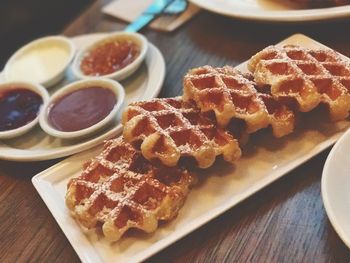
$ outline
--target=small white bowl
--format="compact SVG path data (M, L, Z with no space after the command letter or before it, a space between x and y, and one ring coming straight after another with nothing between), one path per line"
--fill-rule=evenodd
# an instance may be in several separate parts
M49 100L49 95L46 89L40 85L38 84L27 82L23 82L17 81L15 82L7 82L0 84L0 94L2 90L3 91L11 90L15 90L19 88L27 89L33 91L39 95L40 95L43 101L43 103L40 108L36 118L24 125L15 129L4 131L0 131L0 139L8 139L20 136L24 134L30 130L38 123L39 119L40 113L47 104Z
M81 50L77 55L74 60L72 64L72 71L74 75L77 79L87 79L93 77L83 73L80 68L81 63L83 58L92 50L96 47L104 43L110 42L114 40L123 39L129 39L136 43L140 48L140 52L136 59L126 66L112 73L99 76L101 77L113 79L120 81L126 78L135 72L140 66L144 59L148 49L148 42L146 38L142 35L137 33L118 32L116 33L109 34L106 36L99 40L94 42Z
M86 136L95 132L114 120L117 116L117 113L120 109L123 103L125 96L124 89L121 84L115 81L109 79L95 78L89 78L91 79L77 81L67 85L54 94L52 96L50 100L46 106L42 111L39 117L39 122L42 129L47 133L55 137L66 139L73 139ZM89 127L80 130L74 131L61 131L52 126L48 120L49 113L52 107L57 100L62 97L74 91L86 88L95 87L96 86L109 89L115 94L116 98L116 103L114 107L111 111L105 118L93 125Z
M72 61L76 51L76 48L71 40L62 36L49 36L32 41L21 48L13 54L6 64L4 70L4 76L7 81L28 81L40 84L44 86L49 87L55 84L63 78L66 70Z

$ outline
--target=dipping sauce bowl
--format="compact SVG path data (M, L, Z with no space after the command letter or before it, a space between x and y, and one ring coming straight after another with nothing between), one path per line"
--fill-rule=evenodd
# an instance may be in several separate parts
M75 47L71 40L62 36L50 36L35 40L20 48L17 52L13 54L6 64L4 70L4 76L7 81L28 81L40 84L44 86L49 87L55 84L63 78L66 70L72 61L75 54Z
M66 139L71 139L80 137L84 137L93 133L100 129L117 118L117 113L120 109L124 100L125 94L123 87L118 82L108 79L99 79L94 79L82 80L70 84L64 87L54 94L40 116L39 120L41 128L47 133L53 136Z
M136 71L140 66L145 57L148 46L148 42L146 38L140 34L134 33L119 32L117 33L110 34L103 38L82 49L77 55L72 64L72 71L76 78L83 79L94 77L103 77L117 80L121 80L126 78Z
M7 82L0 84L0 139L10 139L24 134L34 127L38 122L40 112L45 106L49 99L48 91L43 87L41 85L27 82Z

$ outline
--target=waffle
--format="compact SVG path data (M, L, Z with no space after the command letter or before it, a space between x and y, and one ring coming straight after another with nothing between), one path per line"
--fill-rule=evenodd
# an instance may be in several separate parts
M203 112L209 112L214 111L217 120L220 125L229 129L230 123L235 119L243 120L245 124L247 133L252 133L260 129L272 125L273 134L277 137L281 137L292 132L294 128L294 116L293 112L283 105L276 101L268 94L264 94L255 90L255 83L248 76L241 73L237 70L228 66L221 68L214 68L210 66L205 66L190 70L184 78L184 100L194 100Z
M350 108L350 97L349 93L350 85L350 65L341 58L339 54L332 50L326 49L309 49L296 46L287 46L281 47L271 46L258 53L250 59L248 66L249 70L254 73L254 78L258 86L263 86L270 85L271 89L271 94L276 98L290 105L295 104L298 109L302 112L307 112L315 108L321 103L327 105L330 115L330 119L334 121L343 119L348 116Z
M123 135L126 141L133 144L137 149L139 146L144 157L149 160L158 160L168 166L173 166L177 165L180 159L194 159L199 168L207 168L213 164L217 156L222 155L225 160L229 162L233 162L240 157L241 153L237 140L227 132L217 127L215 123L210 117L200 113L200 110L191 102L185 102L179 97L174 98L159 99L143 102L137 102L129 105L123 115L122 121L124 125L124 130Z
M123 138L107 141L101 154L85 164L82 175L69 181L66 197L66 203L73 215L81 224L87 228L102 226L102 231L105 237L112 241L117 241L129 228L137 228L148 233L154 231L157 227L159 220L169 220L175 217L184 202L191 184L195 179L194 175L181 168L171 168L160 165L154 165L145 160L140 153L122 139Z
M295 127L295 116L294 112L285 105L281 103L274 99L272 95L267 93L259 93L259 97L264 103L266 107L268 113L269 123L271 126L273 135L277 138L280 138L289 134L293 132Z

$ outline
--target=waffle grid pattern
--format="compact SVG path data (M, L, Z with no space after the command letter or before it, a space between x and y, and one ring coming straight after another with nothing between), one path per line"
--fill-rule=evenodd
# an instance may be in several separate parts
M132 103L126 110L123 115L123 120L124 128L123 135L126 141L135 145L140 144L140 148L145 158L149 160L159 160L164 164L168 166L176 166L182 157L193 157L200 168L207 168L213 164L217 156L222 155L226 161L233 162L240 157L241 153L237 140L227 132L217 127L215 123L210 117L200 113L200 111L192 102L184 102L180 97L175 98L157 99L149 101Z
M107 142L102 153L86 164L84 170L80 176L71 180L68 185L66 197L66 203L75 218L86 228L91 228L102 224L102 232L110 241L117 241L129 228L136 228L148 232L153 232L157 227L159 220L169 220L175 217L185 201L190 186L196 177L182 168L171 168L159 165L153 165L143 158L142 155L120 137Z
M297 103L298 110L302 112L306 112L310 111L322 103L328 106L331 120L335 121L343 119L348 116L350 108L350 97L349 93L350 87L350 64L346 62L334 51L326 49L309 49L296 46L286 46L282 47L270 46L253 56L248 65L249 70L254 74L254 78L258 86L271 85L271 95L287 104L294 101Z
M244 74L229 66L221 68L214 68L210 66L203 66L205 67L196 68L189 71L184 78L184 100L194 100L204 113L214 111L218 123L225 127L229 127L232 119L239 119L244 121L247 133L252 133L271 125L273 133L277 137L281 137L290 133L294 130L294 113L284 105L275 100L270 94L259 92L255 89L255 83L251 80L252 76Z

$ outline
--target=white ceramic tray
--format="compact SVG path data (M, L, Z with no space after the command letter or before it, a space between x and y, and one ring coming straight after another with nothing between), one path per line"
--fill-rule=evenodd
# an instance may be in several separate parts
M247 147L245 153L235 166L223 163L217 164L200 175L202 181L191 191L185 204L176 219L162 226L151 234L135 234L124 237L118 242L111 244L101 237L96 235L95 231L84 234L78 224L73 220L64 204L64 199L67 183L70 178L78 176L81 171L83 163L101 150L101 146L94 149L73 156L33 177L33 183L39 193L77 253L83 262L137 262L147 258L211 220L284 175L333 144L344 132L350 126L350 122L346 121L335 123L320 123L316 125L312 122L306 122L307 126L282 139L274 139L270 133L266 132L260 133L253 137L251 142ZM294 35L281 43L296 44L309 47L320 46L320 44L302 35ZM241 70L246 69L246 63L239 66Z
M297 5L293 4L285 0L189 0L193 3L203 8L216 13L228 16L244 19L265 21L286 22L299 22L323 20L349 17L350 13L350 5L346 6L312 9L297 9Z
M94 135L85 139L79 139L71 140L55 138L47 134L38 126L28 133L18 138L0 141L0 159L16 161L33 161L53 159L70 155L88 149L97 145L106 139L116 136L121 131L122 127L118 120ZM163 56L160 52L154 45L150 43L148 51L146 55L145 61L139 70L127 79L121 82L125 89L126 96L124 106L133 101L142 100L147 100L156 97L160 92L165 76L165 64ZM106 35L106 34L99 33L79 36L72 38L78 49L90 44L92 42ZM52 88L48 90L51 94L74 79L68 70L66 79Z
M322 176L322 180L321 187L324 206L331 223L335 230L346 245L350 248L350 170L350 129L339 140L333 148L328 157L325 164Z

